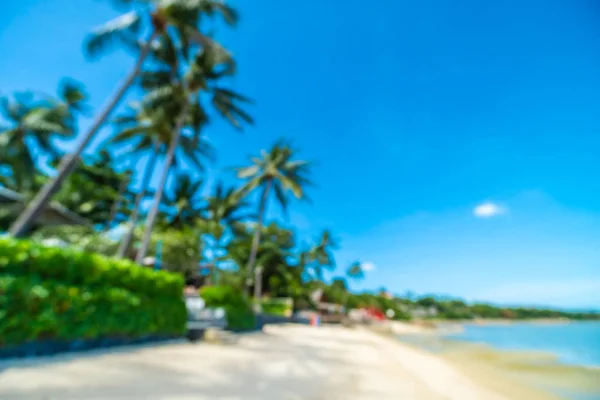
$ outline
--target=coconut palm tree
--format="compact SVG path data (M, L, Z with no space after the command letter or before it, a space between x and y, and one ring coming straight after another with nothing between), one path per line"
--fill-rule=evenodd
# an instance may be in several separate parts
M228 188L225 187L222 182L218 182L215 188L214 194L206 199L207 203L205 210L207 214L206 219L218 223L223 223L227 225L232 225L240 222L248 216L245 214L240 214L241 210L249 205L247 201L241 197L239 191L232 187Z
M300 268L293 267L290 263L293 256L293 250L295 246L295 238L293 232L273 223L261 227L261 240L256 255L257 266L261 265L252 272L255 276L254 284L255 298L259 298L263 291L263 281L265 290L277 295L291 295L286 290L292 290L293 281L300 281ZM246 266L256 228L244 223L235 230L235 236L227 245L228 255L242 272Z
M162 87L153 93L161 93L156 97L151 96L149 101L159 118L163 118L173 124L173 134L169 145L152 207L146 219L145 228L141 246L136 258L136 262L140 263L145 256L149 246L153 227L157 216L161 199L167 179L180 138L185 132L189 132L195 141L199 140L201 131L208 120L200 99L208 95L212 97L212 103L219 113L238 129L242 129L243 123L251 124L254 120L237 104L251 101L249 99L232 91L221 88L218 84L220 78L233 74L235 70L233 60L228 53L219 47L204 47L193 59L189 69L178 83Z
M310 162L301 160L293 160L295 153L290 147L280 140L268 152L263 150L260 158L256 157L251 158L253 165L237 169L237 178L246 179L247 183L240 189L242 193L247 194L258 188L261 192L258 206L257 221L254 233L246 271L247 275L246 288L249 290L262 230L267 204L271 190L275 193L277 201L286 213L289 200L286 192L290 191L296 199L307 199L303 188L311 184L307 176L310 172Z
M166 223L169 228L182 229L187 226L189 227L197 225L197 221L204 218L204 208L201 190L204 182L200 180L195 181L188 175L175 175L175 186L171 192L165 192L164 197L164 205L175 212L168 215L166 219Z
M212 272L213 283L217 282L217 274L219 273L221 263L227 260L227 245L231 238L234 230L239 227L248 216L243 210L248 206L248 202L242 198L237 190L234 187L226 188L221 182L217 183L213 194L205 199L206 203L204 210L205 218L199 222L199 228L203 232L202 237L203 258L207 265L212 267Z
M354 261L348 268L346 272L346 275L351 279L356 280L360 280L364 279L364 270L362 266L362 263L358 261Z
M233 25L237 22L237 12L221 1L207 0L119 0L118 2L132 10L107 23L93 32L86 44L87 53L92 58L98 57L117 43L137 53L137 59L132 69L121 84L114 95L97 115L90 127L85 133L73 152L64 157L58 167L57 175L45 185L11 227L10 232L15 236L22 236L32 222L36 220L67 176L71 174L79 161L81 154L133 84L138 76L155 40L160 37L175 36L173 42L181 43L184 56L195 47L220 47L201 31L201 24L206 16L220 14L228 24ZM147 32L148 40L140 40L140 36Z
M158 157L168 146L171 139L172 128L166 119L154 118L151 110L144 110L141 105L132 105L127 113L117 118L116 123L123 128L112 140L112 144L116 147L126 148L126 157L137 157L149 152L149 157L142 172L141 185L135 199L133 208L130 216L128 230L121 242L116 256L122 257L126 254L132 240L139 217L141 202L147 195L149 185ZM204 160L214 161L214 150L208 141L201 137L180 136L180 144L178 148L181 154L181 158L190 161L197 169L204 170ZM196 123L192 122L192 126L204 124L206 122L196 115ZM179 157L175 157L173 163L177 166L179 162Z
M335 259L332 250L336 249L338 246L332 236L331 232L325 229L321 234L316 244L306 252L306 257L305 266L311 270L315 278L319 280L323 280L323 270L326 269L331 271L335 266Z
M59 85L57 99L45 95L37 96L32 92L15 94L12 99L4 97L0 99L0 111L6 121L10 123L10 127L0 127L0 159L10 164L13 179L20 182L21 189L32 190L33 186L24 186L27 182L31 182L36 170L36 159L40 153L50 157L50 162L60 155L52 143L53 136L65 138L72 137L75 132L75 114L79 111L84 111L86 96L80 84L71 80L63 80Z

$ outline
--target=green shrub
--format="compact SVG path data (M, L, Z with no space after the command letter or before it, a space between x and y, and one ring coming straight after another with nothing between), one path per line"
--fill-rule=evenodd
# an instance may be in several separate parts
M293 303L290 298L266 298L261 301L261 308L263 313L272 315L281 316L287 316L291 315L293 307Z
M11 346L34 341L47 340L69 341L83 339L116 338L134 339L152 335L167 336L183 334L185 330L187 314L183 297L183 279L179 276L164 272L156 272L126 261L109 259L95 254L86 254L63 248L48 248L31 242L5 238L0 238L0 346Z
M179 275L166 272L157 272L147 268L142 268L138 265L128 260L112 259L93 253L87 253L68 248L46 247L38 243L24 240L17 240L9 238L0 238L0 275L7 274L28 276L36 275L44 279L48 279L80 286L113 287L125 289L140 294L156 297L181 297L183 289L183 278Z
M223 307L226 313L228 328L234 330L242 330L253 329L256 325L255 317L250 304L244 296L233 288L228 286L211 286L200 289L200 295L205 302L207 307Z

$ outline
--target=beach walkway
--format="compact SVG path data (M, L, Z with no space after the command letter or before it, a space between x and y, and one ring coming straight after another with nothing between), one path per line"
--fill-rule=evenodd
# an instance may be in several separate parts
M27 360L0 364L0 398L4 400L19 399L72 400L91 399L224 400L424 400L499 400L503 398L480 387L439 358L394 342L369 332L338 327L314 327L292 325L266 327L265 332L243 335L237 345L193 344L181 342L35 360Z

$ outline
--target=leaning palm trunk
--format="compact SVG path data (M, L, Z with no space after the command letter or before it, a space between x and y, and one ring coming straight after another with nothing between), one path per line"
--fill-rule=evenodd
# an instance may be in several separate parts
M9 232L16 237L21 237L27 232L31 224L35 222L46 207L54 194L61 186L64 180L72 173L79 162L81 154L131 86L138 75L144 62L150 51L150 44L159 33L154 32L150 38L142 47L137 61L133 69L126 78L117 91L95 120L81 141L73 152L63 157L59 165L56 177L47 183L36 195L25 210L21 213L15 222L11 226Z
M273 181L269 180L264 188L260 201L259 208L259 212L258 216L257 225L253 237L250 254L247 266L246 277L246 292L249 297L251 293L250 290L252 282L253 272L255 262L260 242L260 238L263 224L264 213L265 213L268 195L272 182Z
M140 211L141 203L146 194L154 169L154 165L160 148L160 144L157 140L154 144L151 155L145 167L142 179L142 185L135 199L134 207L129 221L128 230L125 236L121 241L116 256L120 258L124 258L128 251L133 238Z
M136 257L136 263L141 264L147 253L150 243L153 226L157 217L162 196L165 187L169 172L171 166L174 158L176 148L177 148L183 127L185 123L190 102L186 101L182 109L173 132L174 134L167 153L162 173L154 198L152 207L147 217L145 224L145 228L142 243Z

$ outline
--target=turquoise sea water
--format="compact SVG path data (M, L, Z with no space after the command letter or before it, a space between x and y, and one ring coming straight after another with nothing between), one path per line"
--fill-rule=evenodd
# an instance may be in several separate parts
M559 361L565 364L600 368L600 323L594 322L576 322L561 324L547 324L521 323L506 325L478 325L470 324L464 325L464 332L448 335L448 338L465 341L483 343L498 349L517 350L528 350L548 352L557 356Z

